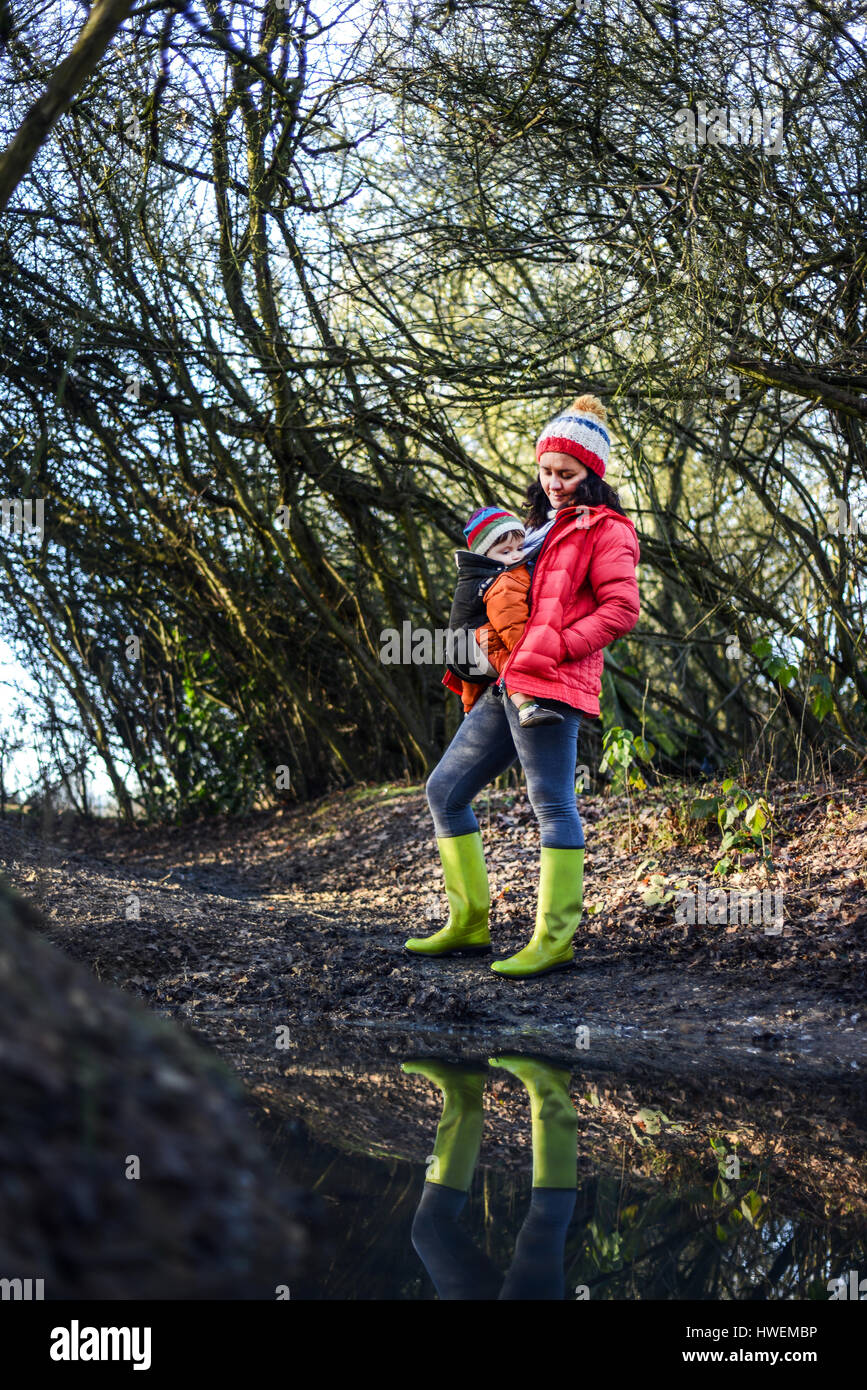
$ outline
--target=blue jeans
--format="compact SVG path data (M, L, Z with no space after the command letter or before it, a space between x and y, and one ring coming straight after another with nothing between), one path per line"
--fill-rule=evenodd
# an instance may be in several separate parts
M517 710L505 694L495 695L493 685L484 692L467 715L426 784L426 793L438 839L464 835L480 829L471 802L479 791L518 760L526 776L528 796L540 827L541 846L551 848L584 848L584 835L576 800L575 783L580 712L566 704L550 702L564 717L561 723L521 728Z

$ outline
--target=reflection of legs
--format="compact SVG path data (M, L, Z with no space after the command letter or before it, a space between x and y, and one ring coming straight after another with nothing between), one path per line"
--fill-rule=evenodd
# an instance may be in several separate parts
M433 1059L424 1059L403 1064L402 1069L405 1073L423 1075L437 1086L443 1094L443 1106L426 1177L427 1182L448 1187L466 1193L470 1187L480 1148L483 1123L482 1095L488 1073L481 1067L466 1066Z
M564 1297L564 1252L567 1229L575 1206L577 1174L577 1118L569 1093L569 1071L532 1058L508 1056L490 1059L490 1064L506 1069L522 1081L530 1096L532 1123L533 1187L530 1207L516 1243L515 1254L500 1295L501 1300L558 1300Z
M465 1203L480 1149L483 1118L482 1095L487 1073L482 1069L429 1060L402 1064L403 1072L422 1074L435 1083L443 1093L443 1108L434 1144L432 1159L412 1228L412 1243L423 1262L441 1300L496 1298L502 1277L485 1255L476 1247L468 1232L456 1223Z

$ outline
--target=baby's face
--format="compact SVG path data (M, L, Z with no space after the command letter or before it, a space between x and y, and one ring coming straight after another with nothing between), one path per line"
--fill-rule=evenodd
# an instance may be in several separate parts
M502 538L487 551L487 556L507 565L519 562L523 559L522 543L524 538L520 532L511 532Z

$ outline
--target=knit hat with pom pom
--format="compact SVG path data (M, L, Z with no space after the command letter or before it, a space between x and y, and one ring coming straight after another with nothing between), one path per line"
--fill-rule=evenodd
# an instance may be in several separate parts
M536 446L536 463L546 451L559 452L571 455L600 477L604 476L610 448L610 438L604 424L607 418L606 406L596 397L588 394L578 397L569 409L556 417L544 428Z

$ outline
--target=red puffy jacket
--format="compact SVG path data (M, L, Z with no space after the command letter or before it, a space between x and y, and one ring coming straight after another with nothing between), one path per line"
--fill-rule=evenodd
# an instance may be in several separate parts
M599 717L603 648L633 628L641 611L635 570L640 558L639 542L632 521L604 506L561 507L537 557L529 593L530 613L524 632L502 667L503 684L521 693L565 702L590 717ZM461 682L446 671L442 683L459 695L464 691Z

